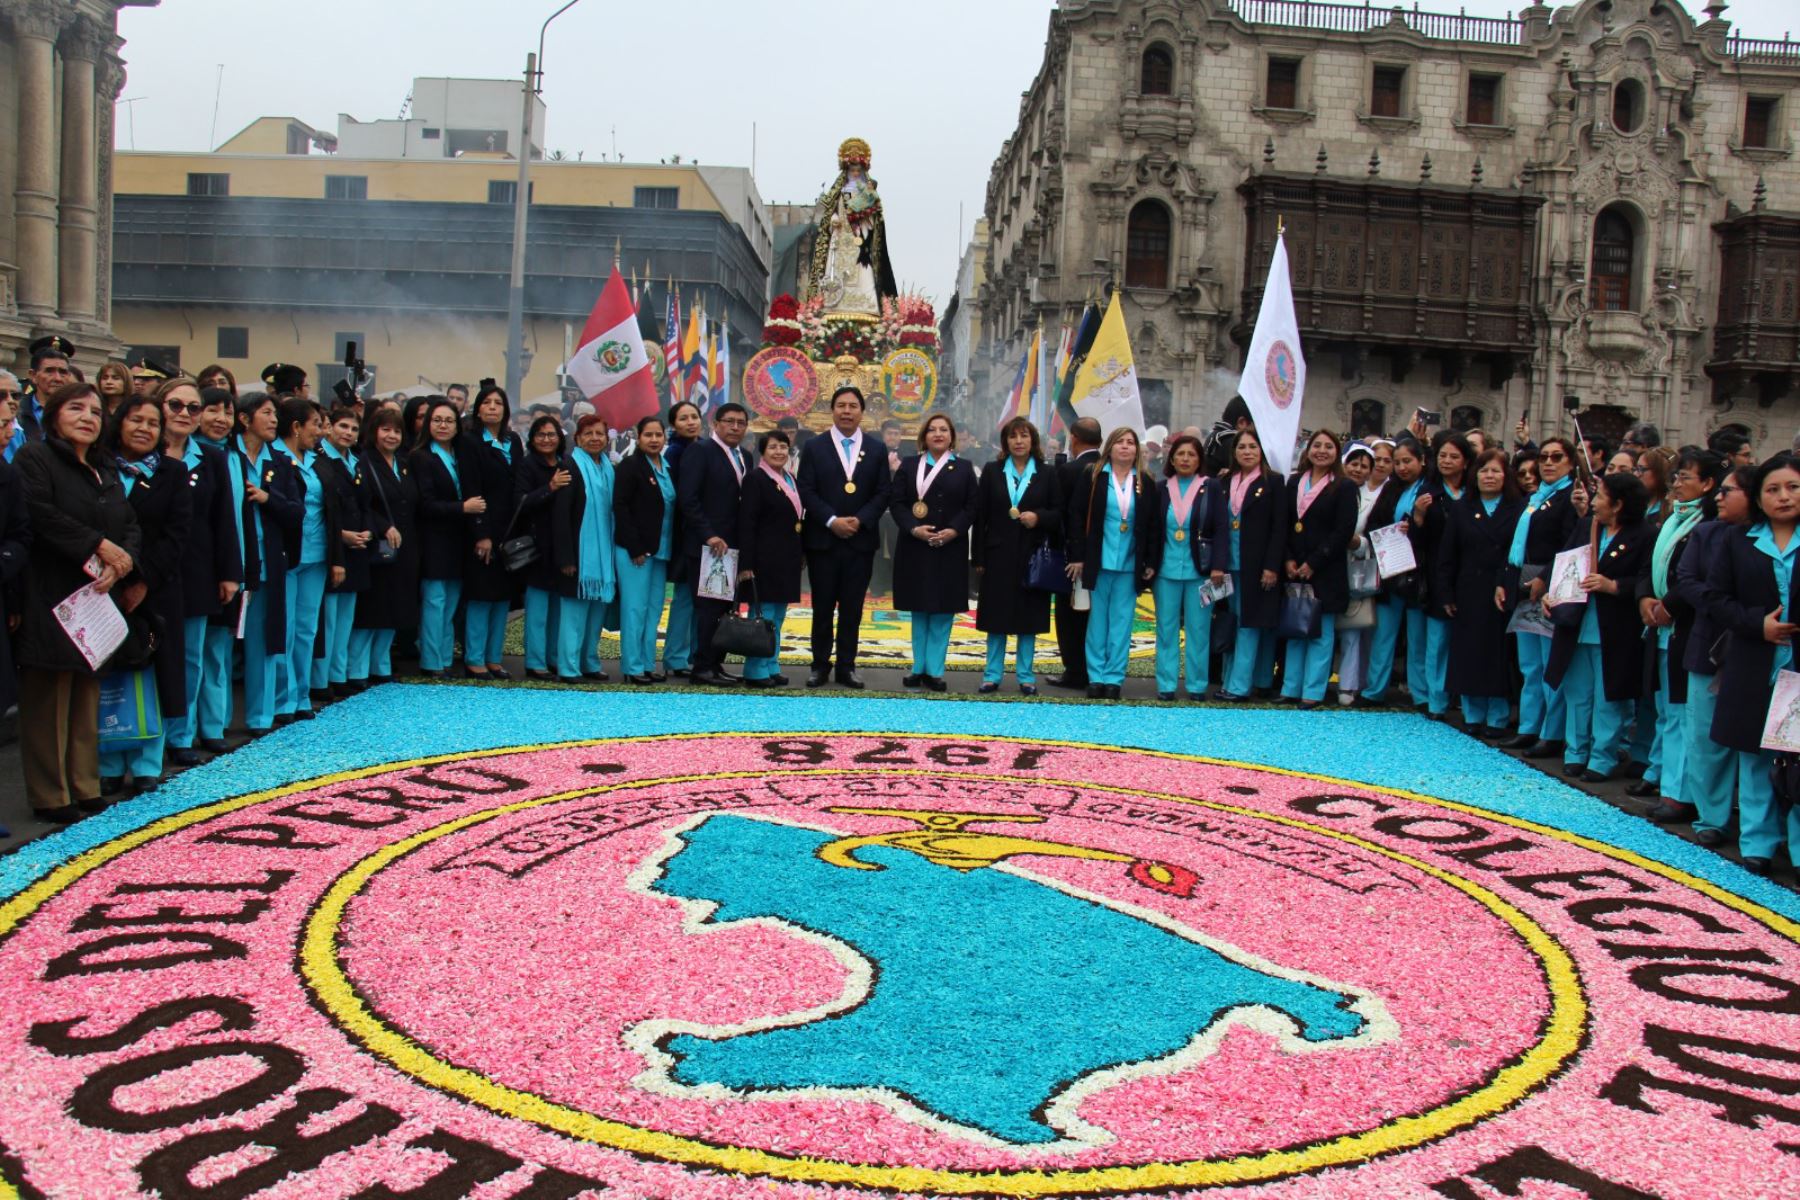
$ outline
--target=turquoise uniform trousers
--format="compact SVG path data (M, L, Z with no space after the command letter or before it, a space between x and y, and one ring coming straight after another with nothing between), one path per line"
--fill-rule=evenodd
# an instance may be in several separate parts
M1434 715L1443 715L1448 711L1447 670L1451 623L1426 614L1424 618L1425 628L1424 681L1428 711ZM1412 659L1409 649L1409 664Z
M1098 572L1092 595L1085 649L1091 683L1112 686L1122 685L1126 673L1135 614L1136 595L1132 572L1102 570Z
M1634 705L1628 701L1611 701L1605 698L1600 645L1583 643L1578 645L1562 685L1566 709L1565 762L1585 764L1592 771L1605 775L1617 767L1626 751L1625 736Z
M1790 858L1800 858L1800 809L1780 801L1774 794L1771 773L1774 762L1774 752L1764 750L1755 753L1734 751L1732 755L1736 771L1740 828L1739 852L1742 856L1772 859L1775 851L1783 841L1787 842Z
M454 651L454 617L461 597L462 585L460 580L427 580L421 582L421 604L419 634L420 666L423 670L444 671L451 667Z
M262 733L272 728L276 709L278 664L286 657L280 649L269 646L265 635L267 588L248 593L242 642L246 729ZM205 665L205 684L210 701L201 707L201 737L209 739L222 738L232 716L231 667L234 631L227 627L209 626L206 632L208 661ZM217 726L208 724L216 716Z
M1276 638L1274 629L1255 629L1245 627L1241 620L1240 592L1245 585L1245 577L1240 573L1234 581L1235 587L1230 600L1232 610L1240 619L1232 652L1223 668L1226 675L1224 689L1228 694L1239 697L1248 697L1256 687L1272 686Z
M1329 682L1335 645L1335 614L1321 614L1319 632L1310 639L1290 639L1287 643L1281 694L1286 697L1315 702L1324 700Z
M763 619L773 623L776 635L776 652L775 656L746 658L742 675L746 680L771 678L779 673L779 659L782 631L788 606L784 603L764 602L757 606L757 614ZM661 593L660 586L656 594L660 599ZM654 632L654 615L651 626ZM654 662L654 654L649 661Z
M1661 647L1658 652L1658 664L1660 687L1655 699L1656 723L1650 770L1646 772L1646 777L1659 783L1661 796L1672 800L1683 801L1682 789L1685 783L1686 765L1685 703L1670 702L1670 668L1668 647Z
M549 671L555 655L554 648L560 609L560 595L537 587L525 590L523 627L524 639L524 665L528 671Z
M694 602L694 584L692 580L672 586L663 650L665 669L671 673L689 669L692 663L695 635Z
M328 566L321 562L291 568L286 576L287 640L284 654L277 665L277 714L283 716L310 709L310 693L314 655Z
M584 674L601 671L599 644L603 629L603 621L608 602L600 600L585 600L561 596L557 637L557 673L562 679L573 680Z
M1431 699L1429 666L1430 622L1424 610L1409 608L1405 611L1407 683L1408 691L1413 704L1429 706Z
M319 634L321 645L312 667L311 685L314 690L321 690L332 684L343 684L349 680L349 651L357 593L330 593L323 598Z
M183 622L185 643L184 669L187 701L185 712L179 716L165 719L165 740L168 747L176 749L188 749L193 746L199 724L206 653L207 617L189 617Z
M1404 601L1398 597L1376 597L1376 622L1371 636L1362 694L1372 699L1382 698L1391 681L1396 655L1399 633L1406 620L1407 611Z
M1520 699L1520 734L1532 733L1545 740L1557 740L1563 737L1566 724L1566 678L1562 688L1551 688L1544 679L1552 644L1551 639L1531 634L1517 634L1519 664L1523 678Z
M626 677L653 673L657 661L656 642L662 604L666 589L668 560L649 557L639 566L634 566L629 552L615 545L614 552L621 606L620 659L621 671Z
M465 663L473 665L503 665L505 630L509 607L507 601L469 601L465 607L465 622L464 655Z
M368 680L371 676L387 677L392 675L391 651L396 631L389 629L352 629L349 644L349 679L359 682Z
M1506 726L1509 714L1509 704L1506 697L1464 696L1459 698L1465 722L1470 725L1480 725L1498 729Z
M911 617L912 661L914 673L934 677L941 678L946 670L947 655L955 614L912 612Z
M1004 677L1006 656L1007 634L989 633L986 640L986 658L983 675L983 682L999 684ZM1015 676L1020 685L1035 685L1035 659L1036 635L1023 634L1015 636Z
M1736 772L1732 751L1712 740L1711 731L1716 706L1715 679L1714 675L1689 672L1687 700L1683 708L1683 776L1679 796L1672 796L1695 806L1699 812L1693 828L1723 831L1731 818Z
M1211 607L1201 603L1200 591L1207 580L1200 578L1176 581L1158 575L1152 582L1156 619L1156 643L1155 666L1158 694L1175 692L1185 667L1186 691L1193 697L1203 696L1209 684L1209 662L1211 642ZM1181 643L1185 635L1185 652Z

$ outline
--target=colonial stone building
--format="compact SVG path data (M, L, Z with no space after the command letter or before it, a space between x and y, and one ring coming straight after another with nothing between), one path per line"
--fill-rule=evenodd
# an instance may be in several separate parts
M1716 0L1699 23L1674 0L1594 0L1497 19L1286 0L1064 0L1052 14L1044 61L992 171L985 208L992 239L981 302L991 359L1008 362L1041 316L1053 330L1115 279L1121 286L1150 422L1209 423L1232 393L1279 227L1284 229L1309 375L1303 423L1361 432L1402 427L1417 405L1442 412L1448 424L1508 429L1522 417L1545 433L1579 405L1585 428L1613 432L1647 418L1682 440L1741 423L1762 447L1787 442L1800 420L1800 161L1800 42L1755 40L1733 33Z
M116 28L119 7L155 5L159 0L0 0L0 364L21 368L24 347L40 334L61 333L76 344L78 360L90 369L120 349L110 330L110 248L112 237L112 156L115 104L126 78Z

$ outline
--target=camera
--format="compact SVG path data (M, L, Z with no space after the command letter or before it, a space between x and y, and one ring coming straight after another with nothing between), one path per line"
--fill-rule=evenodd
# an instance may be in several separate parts
M1421 407L1415 411L1422 424L1428 428L1442 425L1442 412L1427 410Z

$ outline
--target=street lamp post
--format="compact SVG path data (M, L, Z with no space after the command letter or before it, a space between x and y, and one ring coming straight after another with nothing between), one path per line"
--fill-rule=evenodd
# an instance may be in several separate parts
M506 361L506 390L515 405L523 401L520 391L528 361L524 343L524 270L530 183L529 177L534 103L541 90L542 66L546 33L550 23L581 0L568 0L542 23L537 54L528 54L524 76L521 139L518 149L519 170L514 203L513 238L509 289Z

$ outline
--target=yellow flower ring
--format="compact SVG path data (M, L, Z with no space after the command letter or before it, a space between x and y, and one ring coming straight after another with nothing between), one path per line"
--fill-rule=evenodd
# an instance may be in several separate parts
M1427 1112L1402 1117L1377 1128L1298 1147L1239 1157L1063 1170L971 1171L871 1165L797 1157L697 1140L611 1120L500 1084L432 1054L374 1014L349 980L338 954L338 934L348 905L381 871L438 839L516 812L595 795L675 784L760 777L765 771L738 771L669 776L579 789L461 816L384 847L341 874L314 908L303 929L299 950L301 974L321 1007L371 1053L426 1085L502 1114L574 1138L677 1164L794 1181L952 1195L1032 1196L1139 1192L1155 1189L1259 1183L1409 1149L1493 1117L1524 1099L1559 1072L1584 1042L1588 1008L1574 962L1560 944L1531 918L1485 887L1338 829L1217 802L1085 781L1039 779L996 773L977 777L998 782L1068 787L1180 803L1277 824L1339 840L1422 872L1465 893L1505 922L1540 961L1552 1005L1537 1042L1478 1088ZM1372 790L1444 807L1463 808L1450 802L1300 771L1273 773ZM1160 757L1259 772L1273 769L1219 758L1134 750ZM881 775L968 779L969 773L883 768ZM1010 737L1017 743L1117 751L1117 747ZM787 776L841 776L842 768L783 771ZM557 746L611 745L648 738L561 743ZM522 747L486 752L482 757L551 747ZM377 767L385 771L442 759ZM764 739L802 734L758 733ZM745 736L722 733L692 737Z

